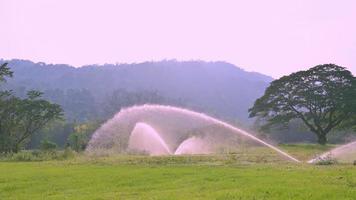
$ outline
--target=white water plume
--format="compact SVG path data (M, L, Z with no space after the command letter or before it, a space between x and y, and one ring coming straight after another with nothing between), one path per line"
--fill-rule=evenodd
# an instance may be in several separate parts
M299 162L298 160L276 147L271 145L243 130L205 114L196 112L186 109L169 106L155 105L144 105L140 106L134 106L123 110L118 113L111 119L105 123L95 132L90 141L87 150L89 152L104 151L109 150L119 153L128 150L130 137L137 123L144 123L151 127L154 127L155 132L159 133L160 138L166 145L170 152L174 152L188 139L193 137L208 138L211 140L209 150L217 152L217 147L226 146L237 146L241 143L252 145L260 144L268 147L292 161Z
M150 155L164 155L171 154L170 150L165 142L161 137L157 131L152 128L152 127L145 123L140 122L135 125L135 126L130 136L129 141L128 148L132 150L140 151L148 153Z
M211 144L203 139L195 136L194 136L185 140L179 145L174 154L176 155L193 154L209 154L213 152L211 148Z
M317 162L329 159L335 160L342 163L351 163L356 161L356 141L354 141L341 146L335 148L319 156L308 161L308 163L317 163Z

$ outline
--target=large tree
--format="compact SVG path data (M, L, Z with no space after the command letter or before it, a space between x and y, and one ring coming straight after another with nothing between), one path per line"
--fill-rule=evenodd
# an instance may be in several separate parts
M355 124L355 122L345 123L355 118L356 110L356 85L355 78L349 71L342 67L332 64L325 64L316 66L306 71L300 71L273 81L267 89L262 97L256 100L254 106L249 109L250 117L258 117L265 122L262 128L266 130L276 125L287 125L292 119L299 119L305 124L308 129L316 135L320 144L327 144L327 134L332 130L345 124Z
M59 105L51 103L41 98L42 93L37 91L29 91L26 98L22 99L13 95L11 91L0 91L0 152L18 152L26 143L29 137L45 126L48 123L53 120L61 118L62 114L62 110ZM5 63L0 68L0 81L5 81L5 77L11 77L12 73Z

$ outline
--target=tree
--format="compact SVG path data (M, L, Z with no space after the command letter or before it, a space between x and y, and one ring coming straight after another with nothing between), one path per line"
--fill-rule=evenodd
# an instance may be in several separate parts
M27 94L27 98L23 99L14 96L11 91L1 91L0 94L0 152L18 152L27 141L31 135L33 135L51 121L56 119L60 119L62 115L62 110L60 106L56 104L53 104L41 98L42 93L37 91L29 91ZM6 66L6 64L2 64L0 70L0 80L4 81L6 76L11 78L12 72Z
M355 118L356 110L356 81L351 72L342 67L332 64L319 65L308 70L297 72L274 81L269 86L262 97L256 100L253 107L249 109L250 117L257 117L266 121L261 128L265 130L276 125L287 125L293 119L299 119L305 124L307 128L317 136L319 144L327 144L327 134L332 130L345 124L355 124L356 119L353 123L344 123Z
M26 144L31 135L35 134L37 132L47 124L51 121L56 119L60 119L62 115L62 110L59 105L51 103L45 100L41 99L42 92L34 91L29 91L26 99L21 99L10 94L4 99L0 103L0 138L1 136L0 150L4 152L18 152L24 144Z
M74 132L70 134L68 138L68 142L71 148L77 152L79 152L85 150L86 147L91 137L91 136L101 123L102 122L96 121L92 121L94 122L89 122L76 125L74 128Z
M13 72L10 70L11 69L7 67L7 63L4 63L0 65L0 82L1 82L5 81L5 77L11 77L13 76Z

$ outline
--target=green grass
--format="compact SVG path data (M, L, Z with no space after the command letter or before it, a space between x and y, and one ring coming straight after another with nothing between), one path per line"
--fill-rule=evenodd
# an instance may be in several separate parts
M298 159L302 161L307 161L315 157L336 147L336 145L324 145L324 146L316 144L283 144L278 147L282 149L292 155Z
M0 162L0 199L248 199L252 200L263 199L348 199L356 199L356 167L352 165L339 165L321 166L290 163L272 156L266 160L261 159L257 156L268 150L257 149L254 155L240 155L236 154L205 156L154 157L138 156L125 156L103 157L99 158L82 156L67 160L57 161L29 162L22 162L6 161ZM297 155L304 153L312 155L323 147L308 145L285 145L281 147Z

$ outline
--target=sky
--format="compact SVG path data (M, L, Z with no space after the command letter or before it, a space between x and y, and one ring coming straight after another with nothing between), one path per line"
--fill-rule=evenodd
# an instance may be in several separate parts
M249 71L261 72L275 78L320 64L333 63L346 67L356 75L356 0L203 0L0 0L0 58L6 59L19 58L38 62L71 64L77 67L88 64L121 63L134 63L146 61L157 61L166 59L220 61L227 61Z

